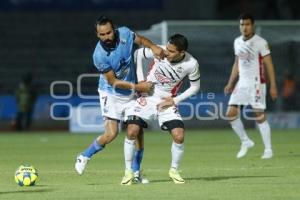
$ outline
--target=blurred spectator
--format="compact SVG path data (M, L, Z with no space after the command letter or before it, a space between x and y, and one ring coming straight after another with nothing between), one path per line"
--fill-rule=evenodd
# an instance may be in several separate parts
M283 82L282 93L283 105L283 109L287 111L292 111L296 109L296 103L297 105L296 98L296 94L297 86L296 81L292 73L288 73L285 78Z
M16 130L20 131L29 129L32 121L32 115L33 111L34 103L36 99L36 93L33 88L32 83L32 75L29 73L23 76L23 78L15 92L17 104L17 113L15 122Z

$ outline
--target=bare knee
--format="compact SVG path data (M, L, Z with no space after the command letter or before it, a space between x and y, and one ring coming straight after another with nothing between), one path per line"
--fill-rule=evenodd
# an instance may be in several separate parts
M262 122L266 121L266 116L264 112L255 112L256 118L256 122L260 124L260 123L264 123Z
M138 125L134 124L129 124L127 127L127 138L131 140L135 140L137 137L141 129L142 128Z
M174 128L174 130L173 128L171 132L173 139L173 141L178 144L182 144L184 141L184 129L182 128Z
M106 131L102 136L101 134L100 140L100 144L104 144L103 145L107 144L111 142L117 137L118 133L117 129L116 131Z
M229 106L227 112L226 111L226 116L229 121L231 121L237 118L238 117L238 113L239 111L238 107L234 106Z

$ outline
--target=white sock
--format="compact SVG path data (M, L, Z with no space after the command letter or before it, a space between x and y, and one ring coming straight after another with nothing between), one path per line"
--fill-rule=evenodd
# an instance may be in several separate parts
M231 126L232 128L238 136L243 144L244 141L245 142L249 141L250 140L249 137L248 137L243 124L240 118L238 118L232 121L230 121Z
M135 140L129 140L126 136L124 143L124 154L125 162L125 166L127 170L132 170L132 163L134 155L135 147Z
M178 144L173 141L171 149L172 156L172 160L171 167L177 169L179 165L180 160L181 161L184 151L184 144L182 143L183 144Z
M260 123L257 123L260 133L262 137L263 142L265 147L265 150L270 150L272 149L271 142L271 130L269 124L266 119L266 121L263 121L265 122L258 124Z

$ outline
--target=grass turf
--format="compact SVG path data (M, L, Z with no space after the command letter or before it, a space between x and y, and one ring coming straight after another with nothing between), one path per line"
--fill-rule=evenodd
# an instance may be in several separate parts
M295 200L300 199L299 187L300 183L300 130L282 131L273 131L272 139L275 157L270 160L260 160L263 151L263 147L259 133L254 130L249 131L249 135L256 143L255 147L250 150L246 157L239 160L235 158L237 152L239 148L239 141L231 130L202 130L194 131L186 130L185 154L181 164L182 174L186 181L185 185L175 185L168 177L168 172L171 157L170 153L171 139L168 133L145 132L145 152L142 169L152 183L144 185L121 186L120 182L124 172L123 149L123 141L125 134L121 133L115 141L107 146L105 150L95 155L89 164L86 173L79 177L74 170L74 163L76 154L85 149L97 135L77 135L66 133L44 132L0 133L0 164L1 168L0 187L0 199L41 200L62 200L69 199L92 200L97 199L118 200L141 199L145 200L162 199L180 200L184 199L225 200L280 200L284 199ZM20 187L14 181L14 171L22 163L28 163L34 165L39 170L39 179L36 186L30 187Z

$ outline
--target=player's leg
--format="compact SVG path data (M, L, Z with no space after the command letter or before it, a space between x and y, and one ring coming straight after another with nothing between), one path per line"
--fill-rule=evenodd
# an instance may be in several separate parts
M141 183L145 184L149 183L149 181L142 173L141 169L141 165L143 157L144 151L144 133L143 129L140 129L140 131L137 137L136 143L134 156L132 166L132 168L134 175L133 183Z
M271 130L268 122L266 119L266 115L264 111L262 110L255 110L256 118L257 125L259 130L265 147L264 152L261 158L264 159L268 159L273 157L273 154L271 142Z
M134 173L139 173L142 160L144 151L144 134L143 129L140 129L140 131L137 137L136 143L134 156L133 160L132 167Z
M238 106L234 105L229 105L227 111L226 115L228 118L232 128L239 138L241 142L241 146L239 151L237 155L237 158L241 158L245 156L247 153L248 149L254 146L254 142L249 138L246 132L243 124L240 118L239 111L240 113L240 109Z
M122 185L131 185L132 183L133 178L134 178L132 169L133 157L134 159L136 141L139 134L143 127L142 125L143 121L139 117L135 116L129 116L129 117L126 122L127 124L127 135L124 142L124 149L125 169L125 174L121 182Z
M132 165L132 169L134 173L134 178L133 183L147 183L149 182L146 178L141 175L140 166L142 161L144 149L143 128L147 128L147 121L153 118L156 113L156 102L153 97L139 97L135 102L129 109L125 110L125 117L127 125L128 125L127 130L127 140L136 140L135 146ZM128 155L129 159L124 160L130 160L132 155ZM126 142L125 145L129 145L127 144L131 142ZM130 149L128 152L133 153ZM127 165L129 166L129 161Z
M98 152L103 150L106 144L110 143L112 141L117 137L118 133L118 121L113 119L106 119L105 122L105 131L103 135L101 135L94 140L90 146L81 153L77 157L75 165L75 169L79 175L83 174L84 171L88 162L91 158L92 156Z
M177 184L182 184L186 182L184 180L179 173L179 170L178 170L180 162L182 159L184 152L184 125L182 121L180 120L171 120L173 121L164 122L164 124L170 132L173 140L171 148L171 153L172 157L171 166L169 171L169 175L172 180Z
M104 149L105 145L111 142L117 137L118 133L118 126L119 122L122 118L122 113L125 105L128 101L127 99L123 99L107 93L103 91L99 91L100 106L102 115L105 120L105 129L104 134L95 139L90 146L81 153L77 157L75 165L75 169L79 175L83 174L87 164L90 159L95 153L99 152Z

